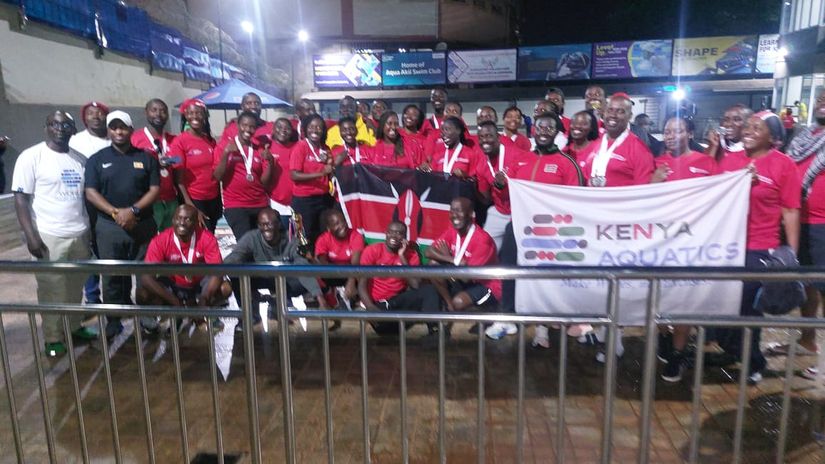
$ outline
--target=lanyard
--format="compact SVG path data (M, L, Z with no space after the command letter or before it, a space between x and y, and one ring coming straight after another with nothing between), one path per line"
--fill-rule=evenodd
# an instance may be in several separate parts
M305 139L308 146L314 157L317 162L321 163L325 162L319 156L316 152L310 141L307 139Z
M237 135L234 140L237 147L239 149L240 153L244 160L244 164L247 175L247 178L249 181L252 176L252 166L254 151L251 145L250 145L248 154L244 152L243 147Z
M160 135L161 147L161 151L159 155L163 156L167 153L169 148L166 138L162 132ZM144 132L147 138L151 144L157 148L155 145L155 139L147 127L144 127Z
M360 163L361 159L360 150L358 145L356 145L355 150L355 156L354 160L353 158L349 153L349 148L345 146L345 148L347 155L349 159L352 164Z
M443 161L443 169L442 169L444 173L451 174L454 165L463 147L460 141L456 147L452 157L449 157L449 148L445 146L445 151Z
M627 128L619 137L615 139L613 143L608 148L608 137L606 134L602 136L602 139L599 151L593 161L591 169L591 178L596 177L605 177L609 161L615 150L629 135L629 131Z
M453 259L454 265L458 266L467 250L468 247L476 228L474 223L470 228L466 235L464 243L463 244L459 233L457 231L456 240L456 249L457 251Z
M498 168L498 173L504 170L505 147L501 143L499 147ZM496 174L488 157L487 164L494 179Z
M440 128L440 124L436 115L433 115L432 119L433 123L434 129L438 129Z
M189 255L185 256L182 250L180 242L176 234L172 234L174 243L176 247L180 253L182 264L191 264L195 253L196 241L196 233L193 231L191 239L189 246L188 254ZM192 280L191 276L186 276L185 279L189 282L193 281Z

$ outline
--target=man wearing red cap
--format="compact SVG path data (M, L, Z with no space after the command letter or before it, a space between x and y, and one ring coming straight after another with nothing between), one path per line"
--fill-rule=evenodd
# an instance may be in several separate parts
M89 158L94 154L104 148L110 146L111 142L108 138L106 124L106 117L109 112L109 108L104 104L96 101L92 101L84 105L81 109L81 117L86 129L74 135L70 140L69 147Z

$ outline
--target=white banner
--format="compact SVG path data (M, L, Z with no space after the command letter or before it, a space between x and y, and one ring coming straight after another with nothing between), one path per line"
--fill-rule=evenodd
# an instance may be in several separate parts
M517 57L516 49L502 49L500 50L466 51L449 51L448 58L447 76L450 83L466 83L489 82L516 81Z
M518 264L528 266L745 266L746 228L751 177L744 170L710 177L629 187L591 188L559 186L516 180L510 180L513 228L518 248ZM607 281L574 279L560 280L521 280L517 283L516 308L519 313L576 314L607 314ZM695 280L691 281L662 281L660 313L665 314L693 314L738 315L741 297L741 282ZM626 325L644 324L648 286L646 281L622 281L619 294L619 320Z

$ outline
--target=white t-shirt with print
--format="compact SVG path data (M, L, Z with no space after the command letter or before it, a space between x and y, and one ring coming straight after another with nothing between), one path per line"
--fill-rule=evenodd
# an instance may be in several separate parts
M99 151L111 145L111 141L107 138L101 138L91 134L88 130L84 130L71 137L69 144L70 148L85 156L87 159Z
M23 151L18 157L14 169L11 191L33 195L32 204L32 218L35 226L40 232L57 237L67 238L80 236L88 230L89 222L85 207L84 183L85 157L71 149L66 153L57 152L49 148L44 141Z

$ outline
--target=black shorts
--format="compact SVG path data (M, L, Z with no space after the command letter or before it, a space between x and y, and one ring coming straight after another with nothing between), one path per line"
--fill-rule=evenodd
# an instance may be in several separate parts
M801 265L806 266L825 266L825 224L802 224L800 232L800 243L798 257ZM821 292L825 292L825 282L815 282L813 285Z
M454 296L461 292L467 292L476 307L487 309L497 308L498 302L491 289L484 285L474 282L467 282L451 281L449 284L449 291L451 296Z
M162 286L171 292L185 305L191 304L194 305L197 303L197 298L202 292L207 280L206 278L202 279L198 285L190 288L182 287L175 285L169 276L158 276L157 279Z

